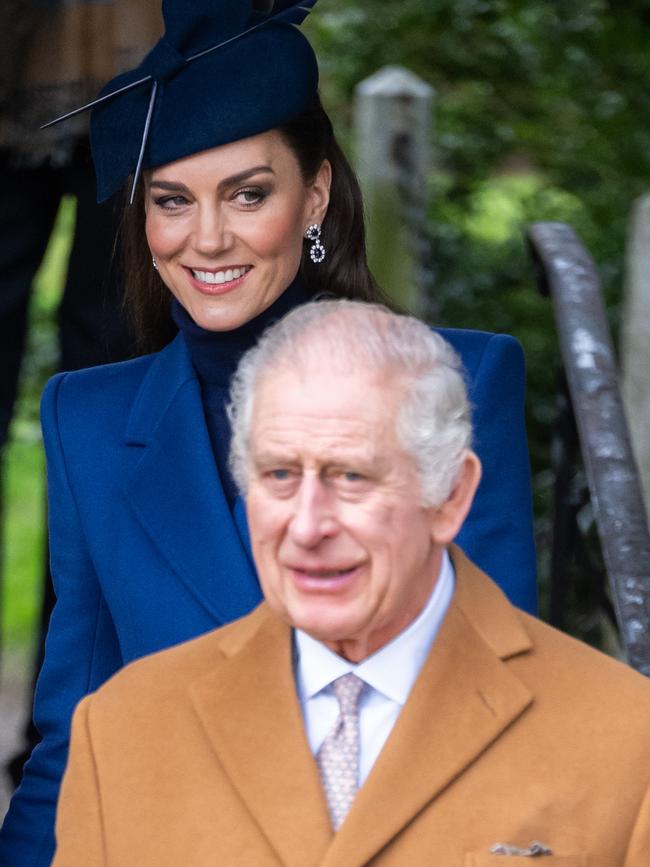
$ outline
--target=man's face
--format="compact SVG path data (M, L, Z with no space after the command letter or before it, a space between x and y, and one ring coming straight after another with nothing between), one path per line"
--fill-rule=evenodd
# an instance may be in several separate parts
M282 370L263 379L256 393L251 431L250 474L247 507L254 554L264 594L271 608L285 620L350 659L358 662L389 642L415 618L428 599L437 575L442 550L432 537L432 509L422 506L420 486L413 458L403 450L396 437L395 420L404 388L398 379L362 371L343 375L311 367L301 372Z

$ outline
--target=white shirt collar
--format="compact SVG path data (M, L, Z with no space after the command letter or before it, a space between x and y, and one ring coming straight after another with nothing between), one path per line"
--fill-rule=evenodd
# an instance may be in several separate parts
M297 654L296 681L299 698L303 704L339 677L349 672L353 672L376 690L397 703L404 705L444 619L453 595L455 578L450 558L445 550L438 576L428 602L414 621L390 642L358 665L353 664L331 651L323 644L300 630L294 630Z

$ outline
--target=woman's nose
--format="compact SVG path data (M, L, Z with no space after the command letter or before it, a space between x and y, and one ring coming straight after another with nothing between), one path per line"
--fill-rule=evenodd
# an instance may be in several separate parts
M232 240L224 215L214 206L207 206L199 209L196 218L193 235L193 245L196 251L204 255L214 256L227 249L231 246Z

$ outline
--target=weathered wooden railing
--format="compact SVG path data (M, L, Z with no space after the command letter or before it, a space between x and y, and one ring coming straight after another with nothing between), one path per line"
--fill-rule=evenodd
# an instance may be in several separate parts
M578 433L581 452L621 642L629 664L650 677L650 536L646 511L621 398L616 360L600 290L600 282L592 259L571 227L561 223L535 223L527 233L534 262L538 268L540 291L552 298L565 374ZM558 565L562 558L562 539L556 536L553 561Z

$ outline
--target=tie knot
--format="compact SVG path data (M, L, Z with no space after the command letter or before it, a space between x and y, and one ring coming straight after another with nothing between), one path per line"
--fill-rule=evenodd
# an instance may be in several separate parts
M336 679L332 684L333 689L339 703L342 715L356 714L358 701L362 690L364 686L364 681L351 672Z

